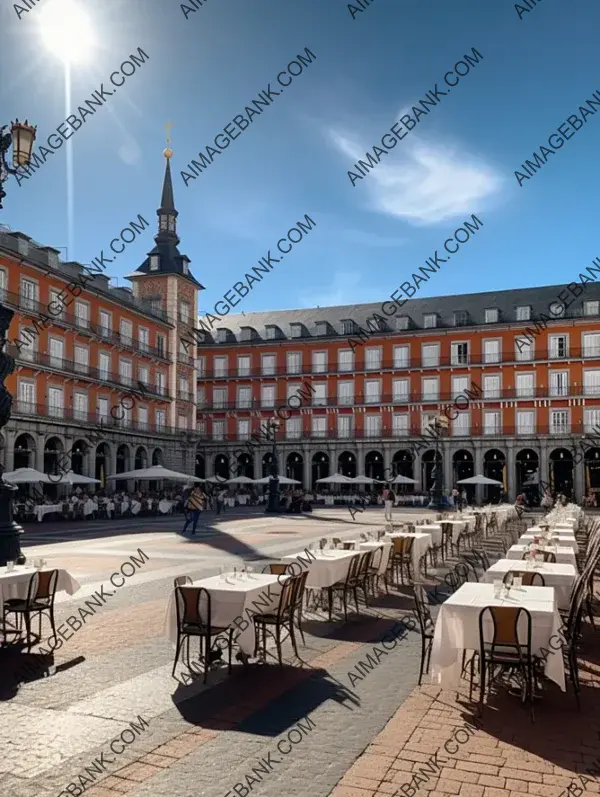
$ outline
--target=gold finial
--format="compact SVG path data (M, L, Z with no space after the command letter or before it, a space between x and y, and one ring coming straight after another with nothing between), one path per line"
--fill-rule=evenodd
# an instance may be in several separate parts
M165 127L167 134L166 140L167 148L163 151L163 155L168 159L172 158L173 152L170 147L171 141L171 129L174 125L170 122L165 125Z

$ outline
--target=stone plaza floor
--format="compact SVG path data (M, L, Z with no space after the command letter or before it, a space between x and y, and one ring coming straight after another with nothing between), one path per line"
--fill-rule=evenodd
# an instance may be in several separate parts
M570 785L572 797L600 791L600 696L600 632L584 629L590 653L581 664L582 711L576 711L573 695L550 689L537 706L535 724L515 699L501 694L485 709L480 728L466 725L473 714L464 694L446 693L429 685L417 688L420 653L419 631L401 627L396 646L368 668L364 663L378 641L414 610L410 587L393 591L347 622L308 619L305 624L306 642L296 659L288 643L284 648L285 665L236 665L230 677L225 666L210 673L206 687L200 679L178 682L170 676L175 650L163 632L168 597L176 575L206 576L245 560L258 571L266 562L296 552L325 535L350 539L383 526L383 512L369 510L352 522L348 511L334 509L307 516L268 516L250 511L217 517L207 512L196 540L176 535L181 518L139 520L121 528L101 521L85 524L37 524L25 535L25 554L68 569L82 586L73 596L57 595L57 625L74 616L89 598L101 592L105 601L51 656L0 651L0 784L6 797L86 796L93 797L223 797L288 794L315 797L363 797L403 795L482 797L559 796ZM147 559L119 590L110 585L109 576L141 549ZM427 510L398 511L396 519L427 515ZM445 750L444 743L455 735L466 740ZM440 748L436 767L427 764ZM31 663L23 676L23 661Z

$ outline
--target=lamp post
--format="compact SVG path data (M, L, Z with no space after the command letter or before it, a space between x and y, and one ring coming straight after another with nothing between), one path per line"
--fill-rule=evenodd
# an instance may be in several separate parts
M280 510L280 503L281 499L280 492L279 469L276 442L277 432L281 423L277 418L273 417L270 422L269 425L273 435L272 452L272 457L270 465L270 471L269 492L268 503L266 509L266 513L278 513Z
M11 125L11 133L6 133L7 125L0 127L0 209L2 209L2 201L6 194L3 188L3 184L9 176L15 176L18 172L18 168L29 164L36 133L36 128L29 125L26 120L24 124L16 120ZM11 145L13 149L12 161L14 166L9 166L6 157Z
M435 474L433 487L430 492L431 498L428 508L440 511L445 508L443 500L443 477L444 473L443 464L443 456L440 450L439 439L444 430L448 428L449 424L448 418L444 415L440 415L435 418L434 423L436 434L435 453L436 457L434 473Z

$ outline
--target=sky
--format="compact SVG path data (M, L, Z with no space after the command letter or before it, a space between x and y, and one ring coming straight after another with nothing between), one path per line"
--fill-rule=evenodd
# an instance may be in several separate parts
M176 0L76 0L90 17L96 40L87 62L72 66L71 95L74 106L88 98L140 46L150 59L69 140L71 156L63 145L21 188L10 178L0 222L64 253L71 260L88 263L140 213L151 225L107 270L121 286L152 248L164 169L165 125L171 122L173 180L181 252L190 257L192 274L204 285L198 311L208 310L307 213L316 227L237 306L241 312L383 301L475 213L484 227L420 289L420 297L567 283L600 254L596 208L600 169L597 147L600 113L593 117L522 187L513 174L600 86L597 35L600 7L595 0L542 0L528 12L505 0L374 0L362 11L338 0L203 0L202 6L185 14ZM66 118L64 64L43 44L39 28L44 0L18 16L11 2L0 0L0 105L5 123L26 117L38 126L38 145ZM266 87L307 47L316 56L312 63L205 171L186 185L180 173ZM413 104L442 84L444 74L474 48L483 56L478 63L364 178L351 183L348 173Z

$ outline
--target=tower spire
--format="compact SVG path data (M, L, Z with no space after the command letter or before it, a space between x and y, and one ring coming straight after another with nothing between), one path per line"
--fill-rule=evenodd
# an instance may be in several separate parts
M173 123L166 124L167 136L166 140L167 146L163 152L166 161L161 200L161 207L157 210L158 222L158 234L155 238L157 244L163 242L174 241L177 246L179 242L176 229L176 221L178 213L175 208L170 163L173 152L169 145L171 142L170 131Z

